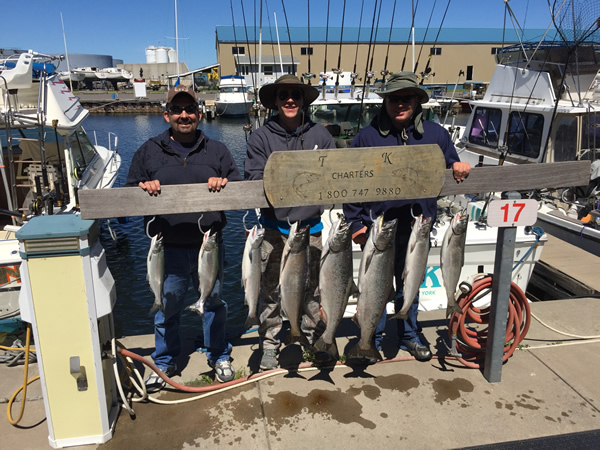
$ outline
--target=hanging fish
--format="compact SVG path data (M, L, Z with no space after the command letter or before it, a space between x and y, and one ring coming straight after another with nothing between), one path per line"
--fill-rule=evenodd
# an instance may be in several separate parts
M342 216L334 224L330 230L327 242L322 251L319 278L319 285L315 296L320 295L322 315L326 324L326 328L322 335L315 343L313 348L318 358L324 356L326 360L339 359L339 354L335 338L335 334L341 322L350 295L359 292L353 280L352 245L350 224Z
M206 300L210 295L215 285L219 270L219 266L218 243L217 239L218 233L211 233L211 229L204 235L202 245L199 252L198 261L198 271L200 298L186 309L194 311L201 315L204 315L204 307Z
M243 254L241 271L242 273L242 284L244 288L245 296L245 302L248 306L248 316L244 327L248 329L259 323L257 315L261 276L262 271L261 250L261 246L263 242L265 230L255 225L248 234L245 245Z
M348 352L347 358L351 360L359 360L374 363L382 358L373 343L373 337L377 325L383 313L386 304L394 298L393 280L394 268L395 240L397 219L385 222L382 214L375 220L364 248L359 270L358 286L359 294L356 314L353 320L357 323L361 330L359 342Z
M164 271L165 266L164 257L164 250L163 239L161 233L156 234L158 235L153 236L151 242L147 258L147 279L149 283L151 291L154 293L154 302L149 312L151 314L159 310L164 311L163 299Z
M455 297L456 291L464 261L464 257L467 227L469 218L469 214L465 214L466 209L462 209L453 216L450 224L445 233L441 248L441 267L442 277L448 300L446 314L447 317L454 313L463 313L457 302Z
M300 326L302 311L302 304L304 299L307 282L308 258L308 249L310 236L309 231L310 227L306 226L298 230L298 222L294 222L289 231L289 235L283 250L280 268L280 287L281 305L290 323L291 332L288 343L299 342L308 348L310 345Z
M418 293L425 276L430 244L429 239L432 220L428 217L425 219L421 213L414 221L406 253L404 270L402 275L403 281L403 304L401 310L391 317L406 320L408 312Z

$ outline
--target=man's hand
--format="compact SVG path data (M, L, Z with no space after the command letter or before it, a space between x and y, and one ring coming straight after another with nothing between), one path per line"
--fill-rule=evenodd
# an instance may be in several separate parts
M153 181L139 182L139 187L140 187L151 195L157 196L160 192L161 188L159 180L151 180Z
M363 228L356 232L352 234L352 238L353 242L362 247L366 244L367 240L367 228L365 225Z
M452 164L453 176L457 182L461 182L465 180L468 176L470 172L471 167L469 163L465 162L456 162Z
M226 186L227 182L228 182L227 178L213 177L212 177L208 179L208 189L212 192L219 191Z

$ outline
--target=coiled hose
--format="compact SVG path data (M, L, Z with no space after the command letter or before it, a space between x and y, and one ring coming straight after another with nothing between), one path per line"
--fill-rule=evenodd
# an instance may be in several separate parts
M481 308L475 307L474 303L491 290L493 277L488 274L474 281L471 291L461 295L457 301L463 313L454 313L450 318L448 329L451 341L456 343L456 352L460 354L456 358L466 367L478 369L482 367L485 359L487 344L490 307ZM517 284L511 282L508 316L505 339L503 362L510 358L527 333L530 325L531 314L527 298Z

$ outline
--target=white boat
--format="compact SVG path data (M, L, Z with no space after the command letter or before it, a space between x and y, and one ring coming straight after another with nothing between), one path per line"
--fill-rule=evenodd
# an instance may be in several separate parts
M128 81L133 78L133 74L125 69L110 67L106 68L88 67L81 68L76 68L72 69L72 73L83 75L84 78L92 81L104 80L121 81Z
M216 115L226 117L244 116L248 114L253 102L249 97L248 87L244 78L240 76L231 75L221 77L218 89L217 97L215 103L216 111Z
M548 232L600 257L600 224L598 220L600 195L600 127L600 50L592 44L580 44L573 55L573 49L553 43L543 43L505 49L498 57L507 62L498 64L483 99L470 102L473 109L468 122L456 144L461 159L475 165L497 165L504 159L504 164L546 163L581 160L592 160L592 169L589 186L539 191L524 194L539 200L539 224Z
M80 82L84 80L85 78L85 74L80 72L70 71L63 71L58 73L58 76L60 80L66 83L67 82Z
M0 136L3 164L0 170L2 178L2 192L0 196L0 222L5 232L0 238L0 319L18 316L18 294L20 287L18 242L13 235L31 217L43 214L78 214L77 192L82 189L97 189L110 188L114 183L122 160L116 149L117 140L115 134L109 133L107 147L98 145L96 136L91 140L81 125L89 114L83 107L57 74L49 75L52 57L30 52L10 56L10 64L0 65ZM33 61L40 62L45 69L35 72Z

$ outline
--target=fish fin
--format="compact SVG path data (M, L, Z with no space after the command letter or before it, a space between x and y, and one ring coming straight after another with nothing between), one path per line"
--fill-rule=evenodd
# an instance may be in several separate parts
M403 314L400 312L388 317L388 320L395 319L407 320L408 316L407 312Z
M260 324L259 320L257 316L252 317L248 316L245 322L245 330L248 330Z
M323 362L335 360L339 360L339 353L337 345L335 340L331 343L326 343L322 336L314 343L313 347L313 351L317 360Z
M320 297L320 290L318 286L317 286L314 292L314 297Z
M360 326L358 318L358 314L356 313L355 313L352 318L351 320L360 328Z
M349 293L348 297L353 296L359 294L359 290L356 284L352 278L350 281L350 286Z
M369 267L373 257L375 253L375 248L373 248L371 252L367 255L366 254L365 265L365 272L367 271Z
M362 349L359 342L355 346L351 348L347 355L347 361L350 361L361 364L375 364L377 361L382 360L381 354L378 352L373 343L370 343L370 347L366 349Z
M321 306L320 311L321 320L326 324L327 324L327 315L324 309Z

